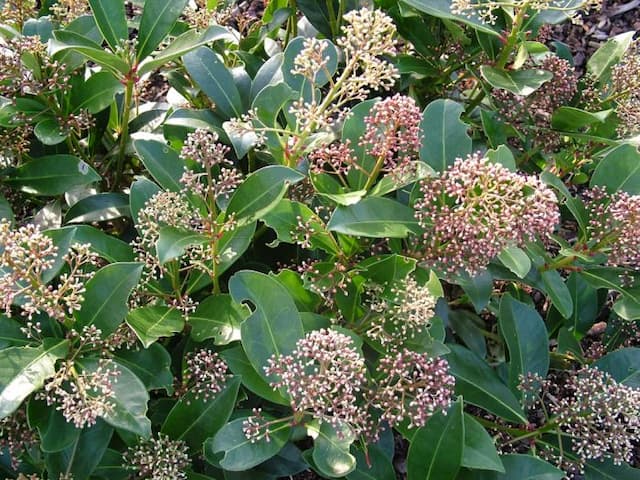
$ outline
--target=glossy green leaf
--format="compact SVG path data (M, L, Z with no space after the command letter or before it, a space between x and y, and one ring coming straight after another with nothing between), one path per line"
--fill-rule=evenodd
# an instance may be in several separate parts
M200 33L195 30L189 30L176 38L165 48L152 58L147 58L142 60L138 68L138 74L141 75L155 70L160 67L200 46L219 40L235 40L233 34L226 28L219 25L210 25L204 32Z
M101 330L103 338L113 333L124 319L128 311L128 299L131 292L138 283L144 266L139 263L114 263L101 268L86 284L86 290L80 310L74 314L79 327L94 325Z
M207 438L215 436L218 432L228 421L234 409L240 385L240 377L233 377L227 381L225 387L211 398L207 399L201 395L197 398L193 391L187 392L175 405L170 412L162 427L162 432L175 440L184 440L193 450L200 449Z
M553 114L551 122L553 128L563 131L579 131L585 127L591 126L595 124L599 124L604 123L611 114L613 110L608 110L597 112L591 112L574 107L562 106L556 110Z
M574 309L573 300L570 292L564 280L557 270L548 270L541 273L542 284L545 292L550 298L553 304L564 318L570 318Z
M273 403L290 406L290 402L286 399L277 391L272 388L264 379L262 375L258 373L249 360L241 345L238 345L221 351L221 355L233 373L241 378L243 386L260 397Z
M38 122L35 127L33 132L38 140L45 145L53 146L64 142L68 135L61 127L56 119L49 117Z
M471 415L464 413L464 448L461 463L463 467L480 470L488 470L500 472L505 471L498 453L493 439L482 425Z
M490 25L485 22L472 12L469 16L465 15L459 15L451 13L453 1L449 0L401 0L405 3L429 15L446 20L454 20L466 24L479 31L496 36L500 33Z
M270 85L282 82L283 78L282 71L281 69L284 56L284 53L277 53L269 58L260 68L253 79L250 95L251 99L255 99L259 92L266 87Z
M188 231L173 227L162 227L159 232L158 240L156 246L157 255L161 265L180 257L184 255L187 249L192 246L208 243L209 239L205 236L199 233L192 231Z
M518 454L507 454L499 456L506 472L502 473L498 472L474 471L474 479L483 480L511 480L515 479L522 480L560 480L566 477L564 472L558 469L541 459L530 455Z
M130 216L129 201L129 197L123 193L110 192L108 193L100 193L86 197L74 204L67 212L65 216L65 223L85 223L111 220L117 218Z
M625 348L611 352L597 360L592 366L610 374L618 383L622 383L633 388L640 388L640 348L632 347Z
M591 188L597 186L605 188L608 193L614 193L620 191L624 191L630 194L635 195L640 194L640 154L635 146L628 144L622 144L611 151L599 162L591 178L590 184Z
M133 140L133 147L143 163L145 167L162 188L170 191L179 192L182 188L180 181L185 169L185 162L179 157L179 153L171 148L166 143L153 139L148 139L138 138Z
M30 428L37 428L40 439L40 447L43 452L50 453L62 451L75 442L80 434L80 430L76 428L72 422L68 422L60 410L47 405L45 400L31 398L28 403L27 408L27 417Z
M245 437L243 425L247 418L239 418L223 426L214 437L207 440L204 445L204 456L209 461L215 461L218 457L217 453L225 453L219 463L223 469L231 471L240 471L247 470L267 460L277 454L287 442L290 432L290 427L285 423L274 426L270 433L270 442L263 438L253 442ZM272 418L265 415L268 420Z
M213 337L215 345L225 345L233 341L240 340L240 324L249 316L250 311L246 306L236 303L229 294L219 294L207 297L204 301L200 302L195 312L189 316L189 323L191 326L191 338L196 341L201 342Z
M33 342L27 338L22 331L23 325L13 318L6 317L4 314L0 314L0 350L13 346L27 346Z
M103 49L100 45L87 37L78 33L65 29L67 30L55 30L54 35L55 39L49 41L50 50L52 55L62 52L72 51L80 54L112 72L121 78L129 72L130 68L128 63L116 55Z
M219 240L217 247L219 252L220 260L217 271L220 276L223 273L237 261L241 257L251 244L256 228L257 222L254 221L243 226L238 226L232 230L223 234Z
M333 213L327 226L328 230L350 235L374 237L404 238L410 233L418 234L420 229L416 218L413 209L397 201L381 197L368 197L351 206L339 206Z
M487 305L493 292L493 277L489 271L484 271L472 277L470 277L465 273L459 276L455 282L461 286L471 301L477 313L480 313Z
M502 70L486 65L484 65L479 68L483 77L492 87L499 89L506 90L514 94L522 96L527 96L534 92L542 85L553 78L553 74L544 70L539 69L510 71Z
M246 300L250 301L254 306L255 310L241 325L242 344L248 358L255 369L265 380L270 381L262 368L268 364L268 360L273 356L277 357L291 353L295 349L297 341L304 336L301 320L293 300L285 288L276 280L259 272L244 270L233 275L229 281L229 290L235 302L240 303Z
M329 422L324 422L317 428L309 426L308 428L314 438L314 446L312 452L312 457L316 468L324 475L330 478L338 478L350 474L356 467L356 459L350 452L350 447L356 438L349 426L344 424L333 427Z
M128 480L130 471L124 466L123 457L121 453L115 450L107 449L101 460L92 473L93 477L105 480Z
M498 256L498 259L508 268L521 279L525 278L531 268L531 261L527 254L521 249L515 246L505 248Z
M574 272L565 281L571 295L574 307L571 317L568 319L570 328L581 334L586 334L593 325L597 318L600 310L597 293L596 289L584 280L581 274Z
M230 72L224 64L212 50L206 47L201 47L188 53L183 58L185 68L193 79L201 89L214 103L216 111L223 115L226 118L240 117L243 112L242 102L241 97L233 77Z
M478 322L482 325L481 319L474 313L467 310L449 310L447 317L450 327L468 348L482 358L485 358L487 353L486 348L486 341Z
M625 463L618 465L615 464L612 459L607 459L603 460L593 460L586 462L585 466L584 479L587 480L637 480L640 476L640 469L634 468Z
M109 425L102 421L98 420L96 424L88 428L83 429L70 446L65 449L65 450L47 455L46 459L47 471L52 478L58 478L63 474L71 474L73 479L84 480L89 479L92 473L101 460L105 452L113 434L113 429Z
M146 178L140 177L133 182L130 188L129 198L131 215L136 225L139 225L139 213L145 206L146 202L154 196L154 195L162 190L157 184Z
M55 361L66 356L69 345L67 340L57 340L51 339L45 341L40 347L11 347L0 351L0 419L5 418L16 410L26 397L43 386L46 379L55 374Z
M422 144L420 151L420 159L425 162L437 172L443 172L454 163L457 158L464 158L472 152L472 142L467 132L470 127L459 119L464 110L462 104L446 99L439 99L429 103L425 110L419 127L423 133Z
M58 234L63 234L67 232L73 232L73 243L87 243L91 245L91 250L97 253L103 258L111 262L130 262L134 260L133 248L129 244L94 227L87 225L75 225L73 226L64 227L54 230L48 230L47 235L51 237L56 241Z
M289 185L296 183L304 179L304 175L290 168L282 166L266 166L247 176L243 183L237 188L231 197L226 209L228 215L235 213L235 219L239 225L244 225L259 219L265 215L272 209L276 207L286 192Z
M451 352L445 356L450 365L450 372L456 379L455 392L464 396L465 401L485 409L505 419L518 424L526 423L527 419L517 399L505 384L501 381L496 373L487 365L485 361L470 351L458 345L447 344Z
M607 81L610 75L611 68L618 63L630 46L633 41L635 32L629 31L610 38L602 45L598 49L590 58L587 63L587 72L592 75L595 79L603 82Z
M417 261L415 259L395 254L384 254L369 257L357 264L357 270L363 269L362 275L374 282L379 284L384 285L403 280L415 270Z
M384 451L377 445L372 444L367 446L368 459L362 450L356 450L355 454L356 460L356 469L346 475L347 480L396 480L395 470L391 460L386 456Z
M544 322L536 310L530 306L515 299L510 294L506 294L501 297L498 320L501 333L508 347L509 353L509 385L514 393L521 395L518 390L521 375L525 377L530 373L539 375L545 379L549 368L549 349L548 334Z
M116 352L115 356L118 363L126 367L140 379L148 391L154 390L165 389L168 395L172 395L174 379L171 369L171 358L168 352L163 346L158 343L154 343L145 349L121 349Z
M171 337L174 333L178 333L183 330L185 323L184 319L181 314L177 309L164 306L149 306L134 309L128 312L126 319L127 324L133 329L145 348L147 348L161 337Z
M100 177L94 169L75 156L61 154L42 157L28 161L17 168L10 178L6 179L6 183L30 194L51 196L63 194L74 187L81 186L100 181Z
M412 439L407 456L407 480L454 480L461 466L463 456L465 433L465 425L463 413L463 402L461 398L450 407L446 416L440 411L430 418L425 426L418 429Z
M136 57L139 61L151 54L172 29L187 3L187 0L174 0L170 1L162 0L145 0L143 13L140 22Z
M125 15L125 7L124 2L117 0L88 0L99 30L113 51L121 44L121 41L128 38L128 32L127 23Z
M124 91L124 87L120 81L112 74L108 72L99 72L94 74L81 84L73 88L71 92L71 104L74 112L78 112L82 110L86 110L93 114L95 114L103 110L114 102L116 95Z
M102 417L109 425L148 439L151 435L151 422L146 416L149 397L146 387L138 377L130 370L115 360L109 365L118 372L116 379L112 384L114 394L110 400L115 407ZM101 368L100 360L96 358L84 358L76 361L76 365L84 372L89 374Z

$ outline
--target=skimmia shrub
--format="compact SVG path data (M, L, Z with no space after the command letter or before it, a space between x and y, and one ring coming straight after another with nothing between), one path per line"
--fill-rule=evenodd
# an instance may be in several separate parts
M367 2L341 0L261 2L73 0L34 2L5 0L0 15L0 479L237 479L319 478L436 480L519 478L639 478L640 264L639 41L635 32L622 33L603 42L580 69L567 46L551 37L553 23L579 20L595 3L400 0Z

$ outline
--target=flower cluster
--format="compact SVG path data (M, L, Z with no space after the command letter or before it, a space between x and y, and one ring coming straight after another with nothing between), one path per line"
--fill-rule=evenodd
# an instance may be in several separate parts
M432 359L426 354L404 349L394 354L383 357L380 361L378 368L380 378L373 396L372 405L382 411L381 419L387 421L392 427L406 419L410 422L408 427L422 427L433 414L439 411L447 411L451 403L456 379L449 373L447 360L439 358Z
M46 401L48 405L56 404L56 409L61 411L67 422L73 423L76 428L81 429L85 427L94 425L99 417L103 417L112 412L115 405L112 399L116 396L112 386L120 372L110 359L100 359L96 368L91 370L78 371L75 363L71 361L65 362L52 378L48 380L41 395Z
M561 428L571 436L574 450L579 457L584 460L610 458L617 464L632 461L637 441L640 437L640 390L616 382L610 375L595 368L584 368L570 378L566 387L569 393L566 397L558 399L556 403L551 405L551 410Z
M366 332L367 336L377 341L382 345L390 349L394 349L400 346L406 341L413 338L418 334L429 328L437 300L426 286L419 285L414 277L408 277L389 290L393 297L389 299L382 295L383 289L371 286L368 293L371 298L370 309L378 314L372 320Z
M453 274L463 270L473 276L487 266L489 262L505 248L514 245L520 245L551 233L559 219L557 200L553 191L535 177L516 173L475 153L466 159L457 159L454 165L437 177L424 179L419 186L424 197L415 203L416 217L424 231L422 237L415 240L415 254L429 266Z
M224 2L218 3L216 8L212 9L207 6L206 0L195 0L194 6L188 5L184 11L184 16L187 23L194 28L200 30L205 30L212 24L224 25L229 21L232 16L233 10L232 6L226 6Z
M34 445L39 441L35 430L30 429L27 420L27 416L24 408L20 408L10 415L0 420L0 457L6 452L10 458L12 468L17 470L20 463L20 455Z
M576 95L578 77L569 62L554 55L549 55L537 66L530 64L531 68L539 68L551 73L553 77L532 93L526 96L516 95L506 90L498 89L493 90L492 95L502 119L519 129L532 129L534 143L549 151L557 147L560 140L553 132L549 133L544 130L550 128L552 115L556 109L568 103Z
M640 132L640 41L636 40L625 53L621 60L612 69L611 75L612 91L612 95L616 97L616 113L621 122L619 129L620 134L631 134Z
M357 431L361 431L366 427L368 420L366 412L357 405L358 397L362 395L366 382L366 370L364 359L354 346L353 341L349 336L327 329L309 332L304 338L298 341L296 348L290 355L271 358L265 370L266 374L276 379L269 384L275 389L283 388L289 394L293 411L298 414L309 413L315 418L333 425L347 424Z
M97 264L97 256L89 250L90 246L85 244L74 244L63 258L69 267L69 271L60 275L58 287L47 285L47 276L50 269L54 266L58 251L52 240L32 225L27 225L14 230L9 223L3 220L0 224L0 264L5 272L0 277L0 305L9 317L12 312L12 305L19 299L23 314L30 319L36 314L44 312L53 318L61 320L79 309L84 299L82 295L85 290L84 284L91 274L83 271L84 266Z
M227 364L219 357L217 353L205 349L194 352L190 352L186 358L186 369L183 376L183 386L182 391L190 390L194 394L195 400L201 397L206 401L213 397L222 390L228 378L227 371Z
M589 199L587 205L590 215L588 230L593 243L592 250L602 251L608 255L607 265L629 268L636 270L640 269L640 195L632 195L624 191L620 191L610 194L600 187L595 187L586 194Z
M16 26L20 31L26 20L33 17L33 16L36 11L36 0L5 0L0 11L0 22L7 24L12 24Z
M33 126L27 123L21 122L10 128L0 127L0 168L3 168L15 165L21 159L24 154L29 152L33 130Z
M184 480L188 478L185 471L191 464L186 443L181 440L173 440L162 434L158 434L158 438L152 438L147 442L129 448L124 454L125 468L129 470L135 471L135 478L154 480Z
M51 12L57 21L63 24L67 24L81 16L90 13L90 7L87 0L57 0L51 7Z

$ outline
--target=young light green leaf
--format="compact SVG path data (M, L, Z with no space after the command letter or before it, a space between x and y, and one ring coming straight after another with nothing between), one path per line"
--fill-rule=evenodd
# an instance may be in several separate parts
M185 321L179 311L174 308L163 306L151 306L137 308L132 310L127 314L126 323L133 329L145 348L147 348L161 337L170 337L175 333L181 332L184 327Z

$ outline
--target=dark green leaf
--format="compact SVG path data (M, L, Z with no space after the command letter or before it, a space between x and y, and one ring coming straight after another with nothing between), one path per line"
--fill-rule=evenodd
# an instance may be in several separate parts
M128 480L130 471L124 466L123 457L121 453L115 450L107 449L100 462L93 472L92 476L104 480Z
M588 215L583 202L577 198L573 197L564 183L554 174L548 171L546 171L541 174L540 179L545 183L553 187L562 197L567 208L575 218L579 226L580 232L584 234L586 231L588 220Z
M5 182L30 194L51 196L63 194L74 187L86 185L101 180L100 176L87 164L75 156L67 155L51 155L31 160L21 165Z
M363 269L362 275L366 277L372 281L381 285L390 284L404 279L416 269L416 261L415 259L395 254L384 254L370 257L360 262L357 266L358 270Z
M240 271L231 277L229 281L229 290L235 302L239 303L248 300L254 305L255 310L241 325L242 344L247 356L254 368L265 380L270 381L262 369L268 364L268 360L273 356L277 357L291 353L295 349L297 341L304 336L301 320L293 300L287 291L278 281L264 274L254 271Z
M105 452L113 434L113 429L103 421L98 420L96 424L89 428L85 428L76 438L72 444L64 450L56 453L49 454L46 459L47 469L48 474L53 478L59 478L60 475L68 473L73 475L72 479L84 480L88 479L96 467L100 462Z
M220 466L226 470L233 471L242 471L253 467L276 455L282 448L289 438L290 430L288 423L283 423L272 429L270 433L270 441L267 442L264 438L253 442L246 438L242 427L247 418L239 418L223 426L214 437L207 440L204 445L204 454L206 459L215 463L219 452L224 452L224 456L219 462ZM265 418L270 419L266 414Z
M46 379L55 374L55 361L66 356L69 346L67 340L58 340L51 339L46 341L40 347L11 347L0 351L0 419L5 418L16 410L26 397L43 386Z
M207 297L204 301L200 302L195 312L189 316L189 323L191 326L191 338L198 342L213 338L216 345L225 345L233 341L240 340L240 324L249 316L250 312L248 308L233 301L229 294L220 294Z
M405 238L409 233L419 233L419 227L418 222L414 215L413 209L397 201L381 197L368 197L351 206L339 206L334 212L327 226L328 230L351 235L373 237Z
M552 120L552 127L562 131L579 131L585 127L605 122L612 112L612 110L608 110L597 112L591 112L574 107L562 106L553 113Z
M495 36L499 35L499 32L493 28L473 13L469 15L459 15L451 13L453 1L449 0L401 0L405 3L429 15L446 20L453 20L467 24L475 29Z
M112 410L102 417L109 425L148 439L151 435L151 422L146 416L149 397L146 387L134 373L116 360L111 363L111 367L118 372L116 381L112 382L112 386L114 394L110 400L114 406ZM100 368L101 362L96 358L84 358L75 362L81 370L89 374Z
M193 79L205 94L214 102L216 111L217 111L227 118L239 117L243 114L242 100L233 78L230 72L224 64L212 50L206 47L199 47L199 48L186 54L183 58L185 67Z
M86 223L91 222L104 221L127 216L130 216L129 197L123 193L99 193L82 199L73 205L66 213L65 218L65 223Z
M11 205L1 193L0 196L0 220L4 219L8 221L13 225L15 218L12 209Z
M49 117L38 122L35 127L33 132L38 140L45 145L56 145L62 143L67 138L68 134L64 132L56 119Z
M545 293L549 296L553 304L564 318L570 318L574 309L573 300L570 292L561 275L556 270L548 270L541 273L542 284L543 284Z
M493 277L489 271L484 271L473 277L469 277L466 273L461 275L455 282L461 286L471 301L477 313L480 313L487 305L493 291Z
M521 408L517 399L507 386L502 382L494 371L487 365L485 361L470 351L458 345L447 344L451 351L446 357L450 367L450 372L456 377L456 393L463 396L467 402L485 409L503 418L518 424L527 422L527 418Z
M449 325L455 333L463 342L468 348L482 358L486 358L486 344L484 336L479 326L476 322L482 320L475 314L466 310L450 310L448 314Z
M75 442L80 434L81 430L77 429L73 423L66 420L61 411L52 406L48 406L45 400L38 400L31 398L28 403L27 412L28 420L30 428L37 428L40 438L40 447L43 452L49 453L62 451Z
M27 338L22 331L23 325L13 318L9 318L2 314L0 314L0 349L4 349L11 346L25 346L33 342Z
M269 385L251 364L241 345L237 345L221 352L222 357L235 375L240 376L244 387L264 399L277 404L286 405L291 403L287 400Z
M545 379L549 366L549 345L547 331L543 320L535 309L524 303L518 301L508 294L504 294L501 299L498 320L501 333L509 349L509 385L514 393L521 395L517 388L520 382L520 377L525 376L529 373L537 374Z
M602 460L593 460L585 463L585 480L637 480L640 476L640 469L633 468L625 463L618 465L614 464L613 460L609 459Z
M568 320L572 329L581 334L586 334L596 320L600 309L596 289L584 280L581 274L573 272L566 281L567 286L571 295L574 307L572 315Z
M595 79L603 82L607 82L610 75L611 68L618 63L630 46L633 41L635 31L628 31L607 40L590 58L587 63L587 72L591 74Z
M107 42L112 50L116 50L117 47L121 45L121 41L128 38L128 32L127 23L125 15L125 7L124 2L117 0L89 0L90 5L98 27L103 37Z
M483 480L511 480L515 479L522 480L560 480L566 477L564 472L556 468L550 464L536 457L522 454L508 454L500 456L505 470L505 473L481 471L474 471L474 479Z
M459 119L464 110L462 104L446 99L439 99L430 103L424 111L420 127L423 134L422 145L420 149L420 159L428 164L437 172L443 172L454 163L457 158L464 158L472 152L472 142L467 132L469 126Z
M147 348L161 337L171 337L174 333L178 333L183 330L185 322L180 312L174 308L163 306L150 306L133 309L127 314L126 321L129 326L133 329L145 348Z
M109 70L119 77L123 77L130 71L130 67L128 63L114 54L103 49L101 46L85 36L67 29L65 30L55 30L54 35L55 39L49 41L50 50L52 55L62 52L72 51L80 54L86 57Z
M79 327L94 325L101 330L103 337L113 333L123 320L128 311L127 301L132 290L138 283L144 266L139 263L115 263L106 266L99 270L86 284L86 290L80 310L74 314Z
M281 70L284 54L282 53L278 53L270 57L260 68L253 79L250 96L254 100L260 91L267 86L281 82L283 79L282 70Z
M481 73L485 80L494 88L506 90L517 95L523 96L527 96L537 90L540 86L553 78L553 73L539 69L511 71L501 70L484 64L481 68Z
M523 250L515 246L505 248L498 256L498 259L508 268L520 278L525 278L531 268L531 260Z
M193 391L187 392L175 405L166 419L162 427L162 432L175 440L184 440L193 450L200 449L206 438L213 437L226 424L234 409L240 385L240 377L233 377L227 381L226 386L212 398L206 399L201 396L197 398Z
M56 240L58 232L73 232L73 242L83 243L87 243L91 245L91 250L97 253L103 258L111 262L129 262L134 259L134 255L132 247L123 241L89 225L73 225L75 226L64 227L54 230L48 230L46 234Z
M465 432L465 426L463 414L463 402L461 398L451 406L446 416L440 411L430 418L425 426L417 430L410 444L407 459L407 480L454 480L461 466L463 455Z
M635 146L628 144L622 144L611 151L599 162L591 178L590 185L592 187L597 186L604 187L608 193L612 194L618 191L624 191L630 194L635 195L640 194L640 154Z
M150 55L171 30L175 24L187 3L187 0L174 0L170 1L162 0L145 0L143 13L140 22L136 57L139 61Z
M290 168L282 166L266 166L249 175L233 194L226 209L228 215L235 212L235 219L239 225L244 225L260 218L276 207L286 192L289 185L304 180L305 176Z
M349 480L395 480L396 478L394 467L390 459L385 454L379 446L373 444L367 446L368 459L362 450L355 451L356 462L356 469L345 476Z
M152 139L146 139L138 138L133 141L133 146L145 167L153 177L164 189L175 192L178 192L183 188L179 181L185 171L185 163L179 156L178 152L170 148L166 143Z
M463 467L480 470L490 470L500 472L504 472L505 470L499 457L493 439L481 424L473 417L473 416L464 413L464 448L461 463Z
M251 244L256 228L257 222L253 222L242 226L238 226L232 230L224 233L218 241L217 248L219 252L220 261L217 270L219 276L235 263L244 253Z
M162 190L158 185L144 177L140 177L132 183L129 196L130 200L130 207L131 215L136 225L139 225L139 213L145 206L146 202L156 194Z
M170 369L171 365L171 357L165 348L157 342L144 349L135 350L129 349L122 349L117 351L115 355L118 363L130 369L142 382L149 391L153 390L164 389L169 395L173 395L173 384L174 380L173 375Z
M640 348L625 348L609 353L595 362L593 366L601 370L610 374L618 383L622 383L633 388L640 388Z
M124 88L121 82L112 74L108 72L98 72L93 75L83 83L73 88L71 92L71 103L74 113L84 109L93 114L98 113L114 102L116 95L123 92Z

